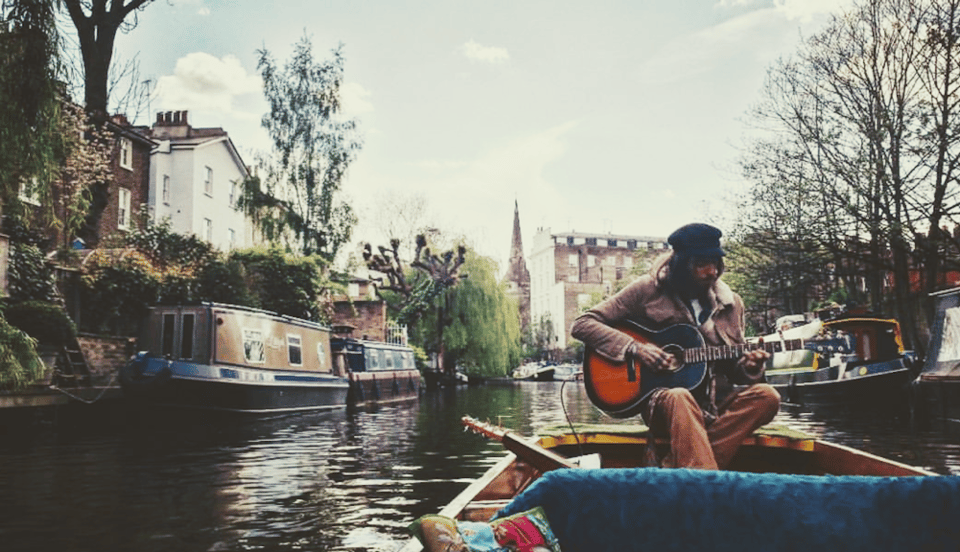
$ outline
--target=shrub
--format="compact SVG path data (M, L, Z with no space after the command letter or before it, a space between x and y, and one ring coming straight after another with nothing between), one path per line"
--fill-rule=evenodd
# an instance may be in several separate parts
M52 303L41 301L26 301L9 305L4 308L4 315L8 323L24 332L44 345L59 348L72 342L76 337L76 326L63 309Z
M0 389L17 390L42 377L45 367L37 354L34 339L10 324L0 315Z
M19 244L12 244L9 269L9 292L12 299L19 301L50 301L54 296L54 278L52 266L45 258L40 249L33 245Z

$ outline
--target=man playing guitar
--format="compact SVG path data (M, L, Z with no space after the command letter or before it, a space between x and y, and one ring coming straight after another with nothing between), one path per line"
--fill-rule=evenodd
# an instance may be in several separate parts
M572 335L585 343L589 352L613 363L622 363L632 383L636 380L636 365L653 376L675 370L678 356L658 340L640 338L638 333L624 331L624 322L633 322L656 331L682 324L695 327L710 350L735 350L740 358L704 361L705 372L688 384L682 380L646 391L638 383L627 392L636 394L635 408L619 409L620 417L639 413L654 435L669 438L671 454L662 462L666 466L702 469L722 469L728 465L745 437L774 418L779 409L780 397L775 389L764 382L764 364L770 353L762 349L741 352L736 346L744 343L744 307L742 299L720 279L724 269L720 230L707 224L693 223L679 228L667 239L673 250L656 261L650 272L576 319L572 327ZM595 403L603 402L603 378L596 378L587 384ZM617 397L618 390L611 388L609 397ZM585 377L590 380L589 369L585 366Z

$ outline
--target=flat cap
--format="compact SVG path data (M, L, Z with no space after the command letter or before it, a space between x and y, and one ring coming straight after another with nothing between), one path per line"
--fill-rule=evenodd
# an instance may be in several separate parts
M702 223L692 223L681 227L672 233L668 238L668 242L675 251L689 256L706 257L715 257L724 256L725 252L720 246L720 238L723 234L718 228Z

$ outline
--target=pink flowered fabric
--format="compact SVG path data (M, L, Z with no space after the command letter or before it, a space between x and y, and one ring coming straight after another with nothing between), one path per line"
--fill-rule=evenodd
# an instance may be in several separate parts
M409 529L423 544L427 552L561 552L559 545L542 509L539 507L488 523L470 522L460 522L443 516L433 515L423 516L410 525Z

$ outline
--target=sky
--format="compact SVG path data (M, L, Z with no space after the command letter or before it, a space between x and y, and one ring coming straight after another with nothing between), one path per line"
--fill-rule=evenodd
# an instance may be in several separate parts
M150 125L158 111L187 110L193 127L224 127L248 165L270 142L259 121L267 109L256 64L258 49L267 49L278 63L285 63L298 39L309 36L317 58L326 60L341 43L345 57L344 113L358 121L364 145L350 169L342 190L361 218L354 235L357 242L383 243L384 199L426 198L423 222L448 234L463 234L477 251L498 261L503 271L509 258L515 203L518 207L526 256L539 229L664 237L684 223L729 218L729 200L746 190L737 168L738 152L751 130L745 115L760 98L767 67L792 52L849 3L845 0L421 0L170 0L153 2L138 14L138 25L116 41L117 57L137 60L141 79L156 84L147 109L135 122Z

